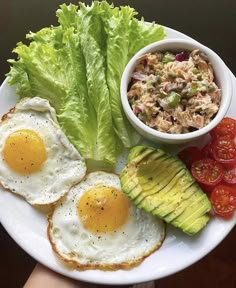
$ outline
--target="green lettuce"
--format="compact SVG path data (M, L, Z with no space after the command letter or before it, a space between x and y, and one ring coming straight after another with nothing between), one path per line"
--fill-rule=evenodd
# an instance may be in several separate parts
M141 49L147 45L160 40L164 39L166 35L163 27L154 23L146 23L143 18L140 21L135 18L133 18L130 28L130 34L129 51L128 58L130 58Z
M122 147L129 148L137 142L138 136L126 118L122 109L120 97L120 82L123 71L130 58L140 49L149 43L163 39L165 35L163 27L156 24L148 24L135 18L136 11L128 6L120 7L114 7L105 1L100 2L96 1L90 6L83 5L62 4L56 13L59 23L57 27L46 27L35 33L30 33L26 36L30 42L28 46L20 42L14 50L18 56L17 60L9 60L12 68L8 74L10 85L16 85L16 91L20 98L39 96L49 100L56 111L58 120L63 130L71 142L85 158L108 163L115 164Z
M138 135L133 128L126 117L122 109L120 98L120 84L122 73L128 61L130 34L130 28L131 22L133 18L136 13L131 7L126 6L114 11L112 11L112 15L109 15L109 9L106 9L104 14L102 16L107 37L106 42L106 61L106 71L107 83L109 91L110 101L114 126L115 131L117 135L119 135L121 141L124 146L128 148L137 143L137 139Z

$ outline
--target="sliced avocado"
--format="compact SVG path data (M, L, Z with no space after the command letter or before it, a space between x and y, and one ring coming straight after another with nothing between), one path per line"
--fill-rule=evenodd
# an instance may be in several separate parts
M128 162L132 161L132 160L138 156L142 155L144 151L148 151L147 150L145 146L143 146L139 145L141 146L136 146L131 149L130 149L128 157ZM152 150L153 149L149 149L150 153Z
M162 173L164 177L167 176L170 171L175 171L177 165L179 168L178 160L174 158L167 154L164 156L154 161L149 162L148 164L140 165L137 171L137 177L139 178L140 184L141 186L142 184L143 189L149 189L158 184L159 182L157 178L156 177L157 171L160 178L162 178ZM179 167L182 168L184 167Z
M198 193L194 193L189 199L188 203L191 204L186 207L186 208L180 215L170 222L172 224L177 227L181 229L186 233L190 235L192 235L200 230L206 225L210 218L208 214L211 208L210 202L205 194L201 195ZM194 227L194 223L198 223L198 227ZM202 220L198 220L200 219L204 219L204 221ZM202 223L202 226L200 226L200 223Z
M191 223L191 225L186 227L186 228L183 229L184 232L190 235L193 235L197 233L205 226L206 226L209 221L210 218L209 217L207 214L205 214L203 215L195 220L195 221Z
M136 180L138 184L138 179L136 179L137 178L136 175L136 169L135 165L128 165L130 166L126 166L121 172L120 175L120 179L122 186L130 185L130 181L132 184L132 179L135 178ZM132 166L134 167L131 167Z
M207 212L208 212L210 207L211 207L210 203L207 197L204 193L200 194L195 192L188 200L189 204L182 213L171 222L173 224L177 226L182 226L183 223L186 223L186 220L191 216L203 206L206 211ZM194 211L193 209L194 207Z
M155 209L163 203L167 203L167 198L171 197L177 193L177 191L175 188L179 181L180 181L181 177L183 177L185 173L185 171L183 168L176 176L169 181L167 185L157 193L147 196L139 203L138 208L142 208L146 210L146 211L150 211L153 213ZM154 215L159 216L157 211ZM169 195L169 197L168 196L166 195Z
M138 171L143 165L148 166L149 160L151 164L152 163L156 161L164 155L165 158L170 157L165 152L161 150L157 151L156 149L152 148L144 149L143 146L137 146L141 148L139 149L134 149L136 148L131 149L132 155L132 159L133 159L121 172L120 177L122 189L128 194L131 199L135 199L140 193L142 189L143 188L137 186L140 185L139 178L138 180L136 174L137 176ZM145 177L145 182L149 182L149 178ZM137 150L138 151L142 152L141 153L140 155L136 155Z
M128 157L128 162L132 161L135 157L141 154L144 149L145 151L145 146L143 146L139 145L141 146L136 146L130 149Z
M135 171L135 167L134 165L133 169L127 169L131 167L128 167L124 169L123 169L120 175L120 179L122 190L132 199L134 198L142 192L141 185L140 187L138 179L136 176Z
M212 208L207 197L193 178L182 162L177 158L162 150L151 147L138 146L131 149L129 161L120 174L121 186L123 190L127 194L134 204L143 209L181 229L186 233L192 235L196 233L204 227L209 219L208 211Z
M187 189L194 183L194 179L188 175L185 170L180 170L183 171L182 176L181 174L181 179L179 179L174 187L170 192L165 195L165 198L152 213L160 217L164 217L171 213L174 213L175 209L177 209L180 204L187 201L187 199L193 194Z
M210 203L209 202L207 197L205 194L201 195L197 194L199 195L198 199L195 200L195 203L193 202L189 205L181 215L174 220L172 221L180 221L180 229L181 227L183 228L187 226L187 227L191 224L198 218L210 211L211 207ZM195 209L193 213L192 208L192 207L196 206L197 203L198 209Z
M133 161L121 171L121 177L120 177L123 184L124 186L127 179L127 181L129 181L131 177L137 173L137 168L147 163L146 157L148 157L148 160L152 162L153 161L163 156L164 154L166 158L165 152L161 151L159 152L161 153L154 153L155 151L155 149L144 149L143 146L137 146L141 148L139 149L131 149L132 157ZM136 155L137 151L140 151L141 153L140 155ZM142 161L141 163L143 164L139 165L140 161Z
M157 164L160 165L156 167L155 163L152 165L155 169L150 175L146 174L145 176L141 176L141 171L139 170L137 174L139 179L139 182L142 188L142 192L135 200L134 198L136 206L137 205L147 196L157 193L167 185L170 181L181 169L181 167L177 170L173 168L176 167L176 160L171 158L168 162L168 158L164 158ZM162 167L161 171L158 175L160 179L163 179L159 182L156 176L157 171L161 169L158 167ZM146 178L149 181L145 181Z
M155 157L160 155L160 156L164 154L161 150L157 152L155 148L149 147L148 148L144 146L134 146L130 151L128 157L128 162L135 161L133 162L140 163L138 162L143 161L147 158L150 158L150 154L155 153Z
M191 196L198 191L199 187L197 183L195 181L192 185L185 190L181 197L182 201L181 202L176 209L167 215L165 217L165 221L168 223L172 221L182 213L186 208L189 204L189 201L185 201Z

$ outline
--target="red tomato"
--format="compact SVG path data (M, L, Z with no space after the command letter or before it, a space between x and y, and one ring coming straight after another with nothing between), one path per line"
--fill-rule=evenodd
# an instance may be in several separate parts
M232 215L236 208L236 192L231 188L227 186L223 185L219 185L214 188L214 189L211 194L210 199L213 209L217 215L221 216L222 217L228 217Z
M215 162L217 161L207 158L195 162L192 164L191 171L194 178L199 182L205 185L212 186L214 186L219 183L222 179L224 170L220 163Z
M194 146L191 146L184 149L180 152L179 152L177 156L182 160L187 167L187 168L191 169L191 167L192 163L199 160L203 158L203 156L200 149Z
M214 129L210 131L210 134L213 138L217 138L223 136L227 136L231 138L234 138L236 135L236 120L233 119L228 117L226 117L222 119L222 120Z
M236 165L233 166L235 167L230 168L226 169L228 168L225 168L223 176L223 181L228 184L236 184Z
M227 186L228 186L232 189L233 189L236 194L236 184L227 184Z
M199 183L199 184L203 191L204 192L209 196L213 190L215 186L211 186L205 185L201 183Z
M233 140L225 136L224 136L216 139L213 143L213 155L215 160L223 164L231 164L229 165L236 163L236 146Z
M213 146L212 148L213 142L211 141L209 141L202 149L201 151L204 157L207 158L213 158L213 152L212 150Z

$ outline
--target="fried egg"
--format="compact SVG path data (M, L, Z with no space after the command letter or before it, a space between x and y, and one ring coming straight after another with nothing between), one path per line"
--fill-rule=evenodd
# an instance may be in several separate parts
M127 197L121 190L119 177L115 174L99 171L89 174L78 184L71 189L61 204L56 206L49 218L48 235L50 241L53 249L56 253L64 262L75 268L83 270L90 269L110 270L125 269L129 269L137 265L141 262L149 255L160 247L165 236L165 226L164 222L148 213L133 206Z
M84 160L79 153L68 140L58 124L55 111L50 105L48 101L38 97L31 98L33 99L26 98L22 100L2 118L0 125L0 182L3 187L18 195L24 197L26 201L33 205L47 205L56 202L67 193L70 188L81 180L85 176L86 170L86 165Z

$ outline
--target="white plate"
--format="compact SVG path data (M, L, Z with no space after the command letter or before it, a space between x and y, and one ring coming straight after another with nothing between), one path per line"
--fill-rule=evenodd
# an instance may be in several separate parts
M53 253L46 234L47 224L47 217L29 205L23 200L6 191L1 191L0 196L0 219L2 224L13 239L29 254L38 261L50 268L66 276L76 279L99 284L107 284L120 285L137 283L162 278L185 268L197 261L208 253L213 249L224 239L234 226L236 222L236 216L230 220L226 221L219 218L212 219L208 225L199 235L192 237L185 235L180 231L171 227L168 225L166 238L160 250L156 252L149 257L139 266L131 270L127 271L120 270L112 272L106 272L97 270L85 271L72 271L64 267L58 262L57 258ZM16 100L14 89L8 85L5 80L0 89L0 115L4 114L15 104ZM232 73L232 77L234 84L234 95L231 107L227 114L236 118L236 111L232 111L236 104L236 80ZM185 35L174 30L165 28L169 38L190 38Z

